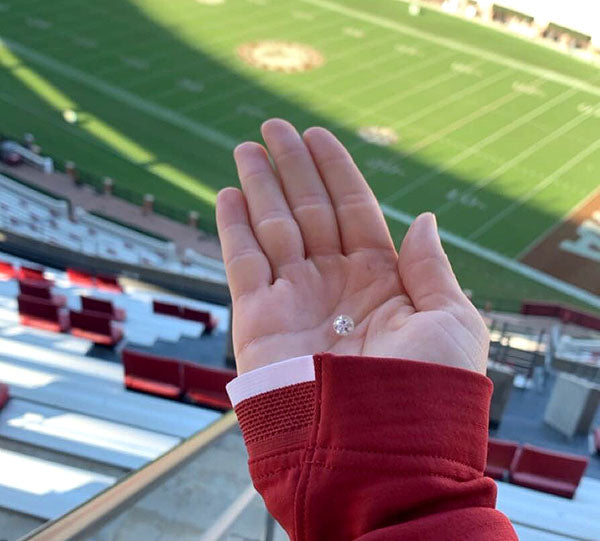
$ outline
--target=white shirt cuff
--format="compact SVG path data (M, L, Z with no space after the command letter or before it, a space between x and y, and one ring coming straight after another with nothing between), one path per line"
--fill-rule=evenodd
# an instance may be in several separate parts
M307 355L282 361L247 372L235 378L227 384L226 389L234 408L242 401L261 394L285 387L315 380L315 374L313 356Z

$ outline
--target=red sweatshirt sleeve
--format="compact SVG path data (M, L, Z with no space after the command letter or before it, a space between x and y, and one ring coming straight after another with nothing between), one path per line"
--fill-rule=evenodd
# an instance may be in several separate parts
M284 528L292 541L353 540L370 541L393 540L516 540L517 536L508 519L495 509L496 486L492 480L483 476L487 449L488 410L492 387L490 380L474 372L428 363L390 359L319 354L314 356L315 380L278 389L247 399L237 405L236 411L249 453L249 468L255 487L263 497L268 509Z

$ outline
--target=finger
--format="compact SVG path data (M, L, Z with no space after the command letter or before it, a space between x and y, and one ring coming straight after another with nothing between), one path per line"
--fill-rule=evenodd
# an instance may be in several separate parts
M269 263L258 243L251 228L245 200L241 191L235 188L227 188L220 191L217 198L216 213L218 230L226 272L232 296L234 301L240 296L256 290L271 283L271 271Z
M449 261L442 247L437 228L435 216L431 213L424 213L417 217L410 227L402 244L399 255L399 271L402 282L416 309L420 311L436 310L459 304L464 304L466 299L453 272Z
M268 159L265 149L257 143L244 143L235 149L234 155L242 188L248 205L250 220L255 235L270 263L274 277L279 276L279 269L286 265L304 260L304 250L302 237L298 226L293 217L282 192L281 187Z
M295 128L289 123L280 119L271 119L262 125L262 134L279 173L286 199L301 231L307 257L314 255L327 255L341 252L341 246L335 213L328 194L310 153Z
M379 249L386 250L394 248L390 234L377 200L348 152L335 136L323 128L311 128L304 133L304 139L326 186L335 210L344 253L348 254L360 250Z

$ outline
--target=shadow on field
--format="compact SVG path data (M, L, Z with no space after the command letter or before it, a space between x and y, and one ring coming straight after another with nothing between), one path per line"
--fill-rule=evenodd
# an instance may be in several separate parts
M152 162L171 165L214 189L237 183L231 150L149 114L143 114L89 85L73 81L38 63L30 62L20 56L22 63L43 76L78 105L79 109L91 113L140 146L153 156ZM116 7L119 21L134 21L136 25L121 25L122 30L116 33L109 17L106 21L106 31L112 33L114 43L127 40L131 26L139 40L150 39L169 54L167 62L198 67L194 74L199 80L217 77L222 93L234 88L244 89L236 94L236 103L246 104L246 113L236 110L242 125L253 123L258 138L262 104L268 103L268 116L279 116L293 120L300 131L316 124L328 127L347 145L354 146L360 142L357 135L330 119L316 114L300 104L291 96L276 93L212 56L190 46L169 28L158 25L132 2L111 0L102 4L107 8ZM65 159L73 159L84 168L100 176L108 175L124 186L142 193L153 193L170 204L185 209L194 208L207 215L213 215L213 207L205 201L174 185L115 156L105 157L94 148L106 146L103 142L90 140L91 136L75 126L68 129L80 131L81 140L69 140L68 146L52 134L57 132L56 124L62 121L59 113L31 90L16 79L12 83L19 91L19 101L28 105L18 112L20 133L33 131L44 149ZM411 213L428 210L428 189L443 186L463 192L473 185L447 172L436 173L428 163L419 160L415 155L403 157L392 149L371 145L356 154L356 159L368 178L374 180L377 196L384 198L412 180L413 176L431 173L433 179L418 189L422 197L417 207L405 208L401 199L393 204ZM509 291L513 299L524 296L548 298L548 290L469 254L448 249L464 286L479 291L484 289L489 296L506 296ZM532 206L513 220L503 222L502 232L495 231L496 239L485 236L480 240L492 248L514 256L515 246L523 246L535 236L528 228L534 227L537 235L556 222L556 216ZM229 100L186 114L190 120L209 127L222 116L233 113ZM117 71L98 77L117 87L121 86ZM396 238L401 238L406 226L392 221L391 226ZM447 225L441 216L441 225L449 229L460 230L460 216ZM514 201L494 192L494 199L504 207ZM69 64L69 50L64 50L54 58ZM19 41L18 36L7 27L0 32ZM257 40L274 37L266 30L258 33ZM168 107L167 96L155 100L158 105ZM238 143L239 133L224 132ZM468 218L470 210L465 208L464 217ZM207 100L215 96L206 92ZM198 95L199 102L203 99L204 93ZM397 164L398 173L390 164ZM116 61L110 54L109 62ZM402 177L402 171L411 173ZM0 100L3 108L8 106Z

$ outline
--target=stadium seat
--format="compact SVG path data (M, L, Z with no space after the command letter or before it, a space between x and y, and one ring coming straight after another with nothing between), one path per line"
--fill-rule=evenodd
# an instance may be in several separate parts
M121 328L113 325L109 315L96 312L79 312L72 310L70 312L71 334L83 338L88 339L97 344L112 347L116 345L123 337L123 332Z
M209 334L213 331L216 326L216 321L214 317L209 312L190 308L186 307L183 307L182 316L185 319L202 323L205 325L205 333Z
M180 306L170 303L153 300L153 312L159 314L166 315L170 315L176 317L182 317L182 309Z
M126 388L171 399L179 399L182 394L182 363L174 359L155 356L129 350L123 350L122 358L125 374L125 384Z
M71 268L67 268L67 275L71 283L71 284L89 287L93 287L95 285L95 281L93 276L89 274L82 271L76 270Z
M19 281L19 289L21 294L46 300L60 307L65 306L66 302L66 297L63 295L54 295L51 291L49 283L39 282L35 282Z
M19 295L17 299L20 321L22 325L34 327L55 332L66 332L69 328L69 317L67 313L62 311L60 307L47 300L23 295Z
M123 291L116 277L114 276L98 274L96 275L95 284L97 288L107 291L116 292L120 293Z
M5 383L0 382L0 411L8 401L10 396L9 393L9 389L8 385L4 384Z
M40 268L36 268L24 266L21 266L16 276L19 280L26 281L34 282L47 283L51 284L53 281L47 280L44 276L44 269Z
M588 459L580 456L560 453L524 444L516 453L511 466L509 476L511 483L568 498L573 498L576 490L588 464Z
M107 315L112 319L118 321L125 321L126 317L126 313L123 309L114 307L111 301L84 296L81 296L82 311L89 312L97 312L101 314Z
M183 389L185 397L192 402L215 409L222 410L226 410L232 407L226 391L225 387L236 375L235 371L217 369L196 364L183 362Z
M0 280L9 280L15 277L16 272L12 264L4 261L0 261Z
M498 480L502 480L506 479L519 444L515 442L489 438L487 460L485 471L485 475Z

